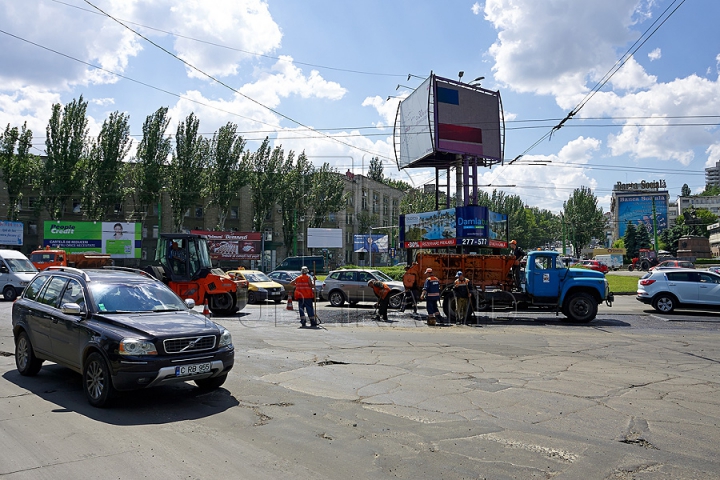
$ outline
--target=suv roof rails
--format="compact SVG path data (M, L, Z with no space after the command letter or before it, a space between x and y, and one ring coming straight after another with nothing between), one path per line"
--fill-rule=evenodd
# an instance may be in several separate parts
M149 273L143 270L129 267L113 266L103 266L102 269L107 270L113 270L122 271L139 274L154 280L159 280L155 277Z
M71 273L78 275L83 277L85 281L90 281L90 278L84 270L73 267L63 266L49 266L42 271L59 271Z

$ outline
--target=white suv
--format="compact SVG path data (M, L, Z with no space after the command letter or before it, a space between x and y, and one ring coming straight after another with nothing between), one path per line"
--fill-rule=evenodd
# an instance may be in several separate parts
M668 313L679 307L692 308L715 307L720 306L720 275L709 271L680 268L673 269L662 269L649 272L638 281L637 300L650 305L659 312Z

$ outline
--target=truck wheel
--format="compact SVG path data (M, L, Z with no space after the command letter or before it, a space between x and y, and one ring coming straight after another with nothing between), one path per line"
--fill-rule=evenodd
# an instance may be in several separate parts
M634 270L634 266L633 265L629 265L628 267L628 271L632 272Z
M329 301L331 305L335 307L339 307L343 305L345 301L345 299L344 295L341 291L335 290L336 291L332 291L329 295Z
M233 309L234 303L231 293L221 293L221 294L210 295L209 307L211 311L214 315L227 315L233 313Z
M643 271L647 271L650 267L650 263L647 261L643 261L640 266L640 269Z
M596 317L598 307L596 301L589 293L580 292L572 295L566 300L566 304L563 311L571 321L585 323L592 321Z
M9 285L4 288L3 293L3 294L5 301L14 301L17 297L17 293L14 287L13 287Z

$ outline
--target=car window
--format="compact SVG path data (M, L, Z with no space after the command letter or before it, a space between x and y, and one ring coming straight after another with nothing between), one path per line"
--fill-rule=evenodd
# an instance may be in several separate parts
M83 292L82 285L78 281L71 279L68 283L60 303L60 307L61 306L66 303L74 303L78 304L83 312L85 311L85 300Z
M669 281L680 281L684 282L695 281L692 277L692 272L666 272L667 277Z
M708 273L700 272L698 272L701 284L702 283L720 283L720 277Z
M347 281L345 282L355 281L355 277L356 272L348 271L341 271L343 272L339 272L339 274L337 278L339 281Z
M358 272L357 279L358 282L361 282L366 283L370 280L374 280L374 277L368 272Z
M340 277L343 272L333 272L326 278L334 280L339 280Z
M57 306L60 295L64 288L68 280L61 277L52 277L47 286L36 300L42 303L53 307Z
M372 274L378 279L385 282L393 281L393 279L381 271L373 271Z
M35 300L39 292L44 284L48 278L47 276L38 276L26 287L23 294L24 298Z
M535 259L535 264L536 268L542 270L546 270L550 268L551 263L551 259L550 257L542 256L537 256ZM588 265L593 265L593 263L588 261Z

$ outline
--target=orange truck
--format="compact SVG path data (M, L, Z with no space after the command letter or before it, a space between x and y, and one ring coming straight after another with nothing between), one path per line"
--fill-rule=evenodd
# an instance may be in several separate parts
M80 268L99 268L113 265L113 261L109 254L105 254L92 252L82 253L70 253L61 249L46 249L36 250L31 253L30 260L38 270L43 270L48 267L53 266L64 266Z

